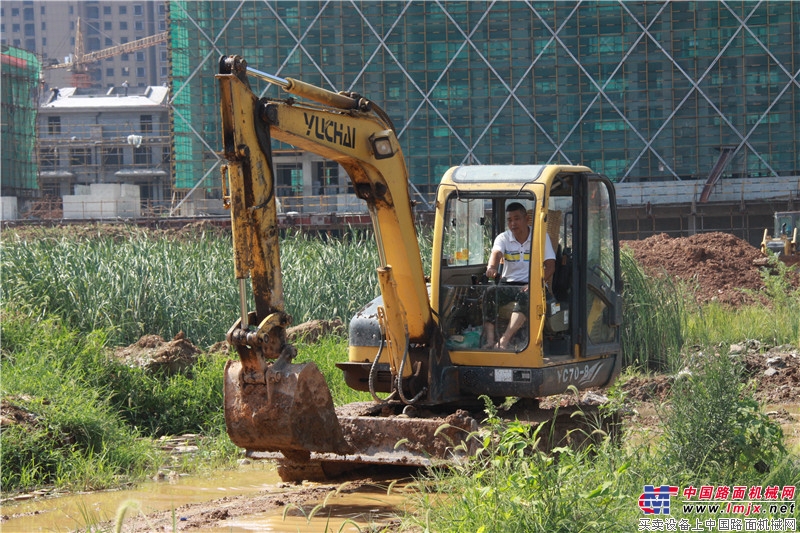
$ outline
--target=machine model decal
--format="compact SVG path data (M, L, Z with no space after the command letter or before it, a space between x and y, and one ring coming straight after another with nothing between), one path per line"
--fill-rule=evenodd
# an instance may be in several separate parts
M307 127L306 136L312 137L342 146L353 149L355 148L356 129L333 120L322 118L304 113L305 122Z
M588 363L582 366L571 366L557 372L558 379L560 383L576 383L579 385L593 381L597 377L602 365L600 361L599 361L591 365Z

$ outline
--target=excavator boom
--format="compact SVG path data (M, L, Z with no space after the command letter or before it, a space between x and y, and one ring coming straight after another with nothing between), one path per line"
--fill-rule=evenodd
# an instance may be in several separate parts
M231 211L235 274L240 284L240 316L226 337L237 350L240 360L227 363L225 374L225 409L228 432L235 444L252 451L278 452L301 460L311 452L351 453L357 449L345 441L324 377L313 363L298 365L290 363L296 352L286 341L285 329L292 319L284 312L273 167L271 159L271 139L280 140L338 162L347 170L357 195L366 202L374 224L380 259L379 278L389 306L384 325L389 340L387 351L402 394L402 379L411 377L412 367L405 364L408 342L425 342L434 329L408 192L407 170L390 121L376 106L360 97L329 92L301 82L260 75L291 93L317 103L299 103L293 99L281 100L258 99L250 88L246 63L240 56L222 57L218 79L220 90L224 153L227 163L223 168L224 203ZM256 310L247 310L246 280L250 278ZM369 432L369 428L355 431L351 418L349 435Z

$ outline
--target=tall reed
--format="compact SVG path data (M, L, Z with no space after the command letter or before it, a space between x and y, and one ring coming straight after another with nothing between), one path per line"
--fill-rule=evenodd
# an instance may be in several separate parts
M656 277L647 274L636 261L629 250L623 249L621 253L621 264L624 286L623 296L624 302L624 311L621 338L625 365L636 365L653 370L663 370L676 367L679 362L678 358L683 342L684 304L679 288L668 276Z
M74 237L52 232L43 233L40 238L17 238L13 232L6 232L1 243L3 282L0 292L3 301L32 310L35 315L60 315L71 327L87 332L100 328L109 330L111 344L131 344L144 334L158 334L169 339L180 331L195 344L207 346L224 339L225 334L238 315L238 285L233 278L233 256L231 238L204 232L185 238L155 235L133 229L123 234L107 235L100 233ZM363 306L379 294L375 269L378 264L376 247L370 231L352 230L342 237L323 240L298 233L287 235L280 244L286 310L297 324L312 319L339 318L346 322ZM420 240L426 272L430 267L430 231L421 231Z

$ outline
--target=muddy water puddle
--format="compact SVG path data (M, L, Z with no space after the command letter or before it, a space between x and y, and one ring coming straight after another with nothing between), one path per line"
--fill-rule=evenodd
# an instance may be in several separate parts
M253 494L270 489L281 482L272 464L268 463L255 463L230 471L218 471L208 475L183 476L140 484L133 489L74 494L15 502L3 502L1 515L11 517L0 524L0 529L3 533L56 532L64 532L87 528L87 524L94 524L114 519L118 509L129 501L131 506L126 516L175 509L183 505L213 500L229 496Z
M312 533L327 533L331 532L354 533L380 530L399 518L408 502L404 487L395 487L388 495L386 488L373 485L364 485L354 492L346 494L332 494L321 500L300 506L294 505L262 513L258 513L220 522L216 527L201 530L208 533L283 532Z
M407 502L406 486L398 482L387 495L387 481L376 484L304 484L300 486L282 483L271 462L255 462L232 471L218 471L207 475L189 476L147 482L129 490L108 491L4 502L0 514L7 518L0 523L2 533L87 531L94 525L94 531L114 531L113 521L120 508L127 507L122 531L180 531L191 524L191 531L211 533L278 532L357 532L385 526L402 514ZM225 504L243 497L249 501L266 494L278 496L286 504L249 510L244 513L219 513ZM221 515L200 525L188 509L200 506L206 515ZM154 517L164 513L169 514L168 526ZM306 492L312 497L298 499L294 495Z

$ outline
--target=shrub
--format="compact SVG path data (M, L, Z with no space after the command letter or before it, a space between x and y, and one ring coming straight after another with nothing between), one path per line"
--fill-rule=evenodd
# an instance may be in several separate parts
M692 473L696 476L722 472L729 475L755 469L763 472L771 465L775 465L786 452L783 445L783 435L780 426L760 411L759 406L742 380L742 369L740 364L728 355L700 354L690 364L687 372L680 373L673 386L670 399L664 415L664 452L670 467L678 473Z

